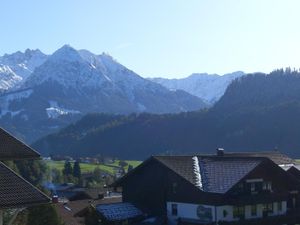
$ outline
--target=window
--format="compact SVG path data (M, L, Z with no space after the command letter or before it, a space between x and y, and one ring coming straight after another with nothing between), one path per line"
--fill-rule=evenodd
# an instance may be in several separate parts
M267 181L263 182L263 190L267 190L271 191L272 189L272 183L270 181Z
M228 214L229 213L225 210L223 210L223 218L226 218Z
M270 190L271 192L272 188L272 183L271 182L267 182L267 190Z
M251 192L255 192L256 190L256 186L254 182L252 183L250 183L250 188Z
M243 218L245 214L245 210L244 206L234 206L233 209L233 217L236 218Z
M171 208L172 206L172 214L173 216L177 216L178 214L177 204L172 204Z
M272 213L273 211L273 204L271 203L267 203L269 204L263 204L263 212L268 212Z
M282 211L282 202L277 202L277 209L278 211Z
M251 216L257 216L257 205L251 205Z
M267 183L265 182L263 182L263 190L267 190Z
M176 194L177 192L177 184L175 181L172 185L173 194Z

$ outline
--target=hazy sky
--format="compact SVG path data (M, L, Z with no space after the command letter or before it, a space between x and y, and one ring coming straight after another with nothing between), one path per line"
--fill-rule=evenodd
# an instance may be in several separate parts
M183 77L196 72L205 72L222 74L238 70L249 72L261 71L268 72L277 68L289 66L300 68L300 0L294 0L130 0L1 0L0 27L0 55L30 48L38 48L46 53L50 53L65 44L69 44L78 49L87 49L95 53L107 52L119 62L143 76Z

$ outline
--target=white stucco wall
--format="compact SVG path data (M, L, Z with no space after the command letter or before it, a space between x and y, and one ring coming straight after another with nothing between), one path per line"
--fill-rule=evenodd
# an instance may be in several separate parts
M173 225L177 224L177 219L180 218L185 218L198 220L200 219L197 214L197 209L199 205L195 204L182 203L176 202L167 202L167 213L170 225ZM235 221L239 220L237 218L233 218L233 206L229 205L220 206L214 207L216 206L202 205L206 208L210 208L212 213L212 217L213 221ZM263 204L257 204L257 215L255 216L251 216L251 206L246 204L245 209L245 218L248 219L262 218L263 216ZM286 214L287 208L287 202L283 200L282 205L282 209L280 212L277 208L277 204L275 201L273 204L273 213L268 215L269 216L283 215ZM178 212L177 216L173 216L172 213L172 204L177 204L177 212ZM224 209L227 212L225 218L224 215Z
M182 203L176 202L167 202L167 212L169 223L169 224L174 225L172 224L177 224L177 219L180 218L186 218L191 219L200 220L200 219L197 214L197 209L199 206L200 205L205 207L206 208L210 208L212 213L212 221L215 221L215 207L213 206L197 204ZM173 216L172 213L172 204L177 204L177 212L178 212L177 216Z

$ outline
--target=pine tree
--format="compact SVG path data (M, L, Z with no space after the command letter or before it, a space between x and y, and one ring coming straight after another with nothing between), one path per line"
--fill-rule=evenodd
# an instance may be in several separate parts
M126 172L131 172L129 171L133 170L133 166L131 165L128 166L128 171Z
M81 178L81 169L80 164L77 160L74 164L73 171L73 176L79 179Z
M73 175L73 169L70 161L65 161L63 173L65 176Z

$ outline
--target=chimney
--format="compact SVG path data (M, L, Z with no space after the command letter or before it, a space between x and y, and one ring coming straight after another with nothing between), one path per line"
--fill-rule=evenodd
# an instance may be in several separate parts
M217 148L217 156L224 156L224 149L222 148Z
M53 195L52 198L52 203L58 203L59 201L59 199L57 195Z

